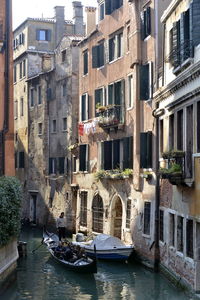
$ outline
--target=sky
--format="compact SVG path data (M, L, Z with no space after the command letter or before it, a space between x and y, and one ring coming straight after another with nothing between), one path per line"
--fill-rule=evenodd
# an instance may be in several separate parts
M72 19L72 1L74 0L13 0L13 29L14 29L19 25L28 17L51 17L49 18L54 17L54 7L57 6L65 6L65 19L68 20ZM82 2L83 6L97 6L97 0L79 0Z

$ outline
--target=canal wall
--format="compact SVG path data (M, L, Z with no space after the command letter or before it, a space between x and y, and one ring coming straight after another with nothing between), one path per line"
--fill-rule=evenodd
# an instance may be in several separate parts
M17 240L13 240L3 247L0 248L0 292L4 286L5 288L5 281L8 282L7 280L11 275L15 269L16 267L16 263L19 256L18 254L17 245Z

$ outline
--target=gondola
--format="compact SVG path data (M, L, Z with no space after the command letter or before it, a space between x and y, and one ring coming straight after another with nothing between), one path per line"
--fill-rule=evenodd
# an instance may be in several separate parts
M53 233L49 233L48 231L44 231L43 234L43 242L47 247L48 250L54 259L68 269L79 273L97 273L97 263L96 258L92 259L84 255L82 257L78 258L76 257L75 248L74 250L72 245L73 259L69 260L64 259L61 255L59 258L56 254L55 250L59 243L59 239L57 235Z

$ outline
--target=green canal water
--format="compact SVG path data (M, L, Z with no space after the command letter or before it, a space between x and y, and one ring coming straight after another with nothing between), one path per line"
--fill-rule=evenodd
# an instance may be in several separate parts
M98 262L98 273L94 275L77 274L67 270L52 259L43 245L33 255L32 250L36 248L41 242L41 231L35 228L31 228L21 233L21 240L27 241L27 257L18 259L17 276L16 281L10 286L4 294L0 296L0 300L80 300L111 300L119 300L117 299L130 300L188 300L193 298L174 286L160 274L156 274L144 268L140 265L132 263L122 263Z

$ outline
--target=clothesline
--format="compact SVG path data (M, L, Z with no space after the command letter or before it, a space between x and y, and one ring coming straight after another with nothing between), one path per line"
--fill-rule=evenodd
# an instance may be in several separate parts
M96 127L98 123L98 121L99 120L95 119L91 122L87 123L79 123L79 135L82 136L85 134L87 134L87 135L91 133L93 133L93 135L96 131Z

